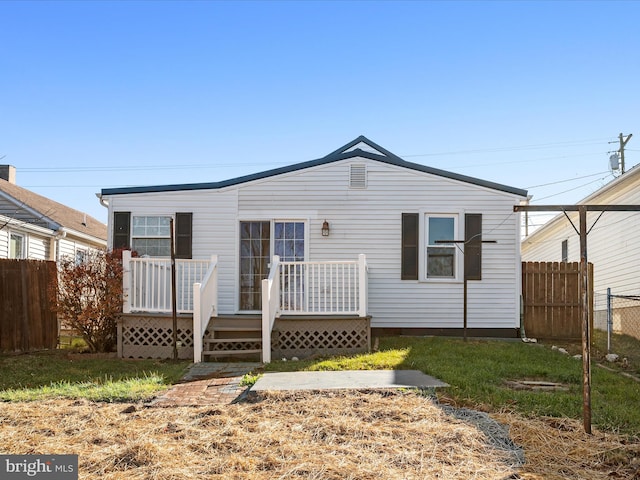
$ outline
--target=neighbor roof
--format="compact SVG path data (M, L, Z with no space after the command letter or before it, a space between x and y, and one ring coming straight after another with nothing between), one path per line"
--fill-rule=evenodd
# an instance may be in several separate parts
M327 164L355 157L361 157L421 172L501 191L525 197L528 195L526 190L516 188L426 166L406 161L361 135L355 139L331 153L319 159L303 162L258 173L218 182L129 187L102 189L102 195L111 195L192 190L217 189L249 182L313 167Z
M634 166L625 173L616 178L577 202L575 205L597 204L602 202L601 197L609 193L616 194L616 190L621 191L630 185L635 188L635 184L640 182L640 164ZM559 213L545 223L521 241L524 243L529 243L531 238L535 236L537 237L545 235L549 231L557 225L563 225L563 221L567 216L563 213Z
M100 240L106 241L107 237L107 226L94 218L82 212L69 207L2 179L0 179L0 192L13 199L18 207L33 211L40 215L51 223L54 230L58 230L60 227L94 237Z

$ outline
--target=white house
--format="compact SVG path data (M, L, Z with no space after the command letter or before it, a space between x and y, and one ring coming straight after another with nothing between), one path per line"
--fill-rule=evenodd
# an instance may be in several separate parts
M170 250L169 218L175 219L177 257L207 261L215 254L218 277L216 315L264 314L264 281L280 263L280 299L273 315L352 313L369 319L374 334L460 334L463 324L464 243L435 243L444 240L490 240L496 243L475 245L466 248L471 279L468 283L468 327L471 335L496 335L516 337L519 329L520 265L520 217L512 208L526 199L527 191L408 162L362 136L319 159L220 182L102 189L101 202L108 204L109 247L129 247L143 257L168 257ZM130 306L140 292L131 290L128 307L132 311L154 311L154 307ZM356 285L358 261L367 263L363 276ZM345 297L356 297L357 308L349 309ZM338 272L355 264L352 277ZM335 270L313 265L335 263Z
M604 315L607 289L610 288L613 295L637 297L640 293L640 243L637 239L640 235L640 212L629 211L615 212L610 211L600 212L587 212L587 260L594 265L595 326L605 330ZM563 214L559 214L522 241L522 256L524 261L560 262L565 261L575 262L580 260L580 239L574 228L578 228L578 213L567 213L571 221ZM640 205L640 166L635 166L577 203L591 205Z
M89 249L105 249L107 242L107 226L90 216L16 185L16 168L10 165L0 165L0 258L48 260L56 261L63 256L73 256L81 259Z

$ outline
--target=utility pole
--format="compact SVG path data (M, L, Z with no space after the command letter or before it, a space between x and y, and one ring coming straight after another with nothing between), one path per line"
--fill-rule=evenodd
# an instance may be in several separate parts
M625 172L625 147L631 138L633 134L629 134L625 137L624 133L620 133L618 138L619 138L620 149L617 151L620 155L620 159L621 173L624 174ZM614 142L608 142L611 143L616 143Z

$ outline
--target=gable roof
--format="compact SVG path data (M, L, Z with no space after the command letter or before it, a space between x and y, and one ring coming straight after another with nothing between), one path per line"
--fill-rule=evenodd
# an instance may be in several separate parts
M347 144L319 159L303 162L258 173L217 182L130 187L112 188L102 189L102 195L114 195L140 193L162 192L192 190L217 189L249 182L313 167L327 164L351 158L360 157L421 172L480 186L525 197L528 191L520 189L426 166L406 161L361 135Z
M94 218L84 213L40 195L0 178L0 196L4 196L15 203L17 208L30 213L37 218L46 221L51 229L56 230L62 228L93 237L99 240L106 241L107 237L107 226Z

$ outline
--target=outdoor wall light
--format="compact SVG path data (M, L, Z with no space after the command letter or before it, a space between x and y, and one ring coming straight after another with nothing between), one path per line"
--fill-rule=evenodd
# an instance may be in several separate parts
M325 237L329 236L330 230L329 224L325 219L322 225L322 236L326 236Z

